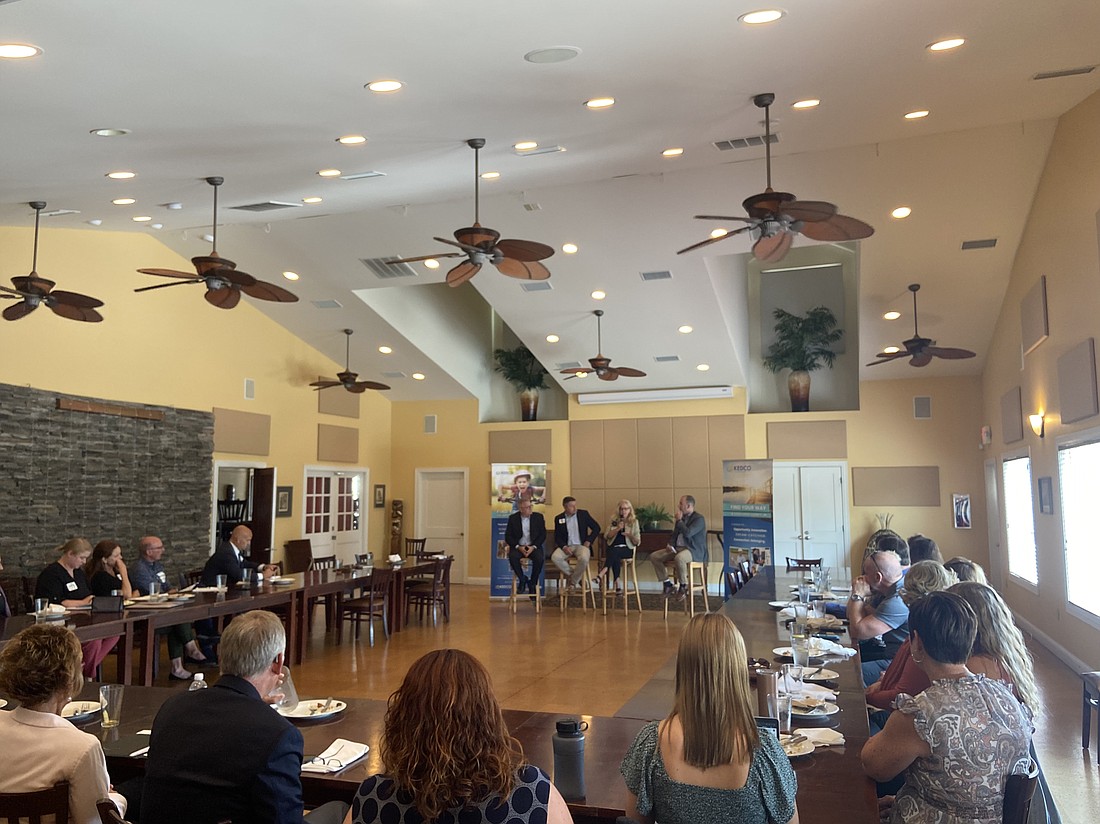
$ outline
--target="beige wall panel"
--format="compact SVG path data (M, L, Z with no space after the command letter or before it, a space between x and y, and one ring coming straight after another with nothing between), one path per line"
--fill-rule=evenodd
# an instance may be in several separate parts
M1015 386L1001 396L1000 404L1002 439L1004 444L1014 443L1023 440L1024 433L1021 386Z
M637 419L637 426L639 450L638 457L638 486L658 488L671 485L673 476L672 422L670 418Z
M685 494L700 495L701 491L710 485L710 454L707 421L706 417L673 418L673 485Z
M271 417L266 415L214 407L214 451L265 456L270 454L270 441Z
M357 419L360 417L360 404L361 394L349 392L340 387L333 387L328 389L317 392L318 402L318 412L328 414ZM319 380L330 380L329 376L319 376Z
M552 439L551 430L547 429L529 430L494 431L489 433L489 463L551 463L552 455Z
M631 499L635 507L651 503L663 505L672 514L678 501L679 493L670 487L640 487L637 494L637 499ZM663 528L672 528L670 523Z
M332 461L352 463L359 463L359 432L357 428L337 426L325 424L318 424L317 447L317 460L324 462Z
M1061 423L1066 424L1092 417L1100 411L1098 403L1094 338L1088 338L1058 358L1057 363Z
M708 530L723 530L722 499L723 496L721 487L709 489L707 497L707 509L704 513L706 520ZM722 541L716 541L711 539L712 546L716 546ZM698 503L697 508L703 511L701 505ZM713 549L711 560L715 560Z
M768 422L767 427L768 457L774 460L806 460L847 459L847 439L846 420L822 420L822 421Z
M607 503L611 496L604 489L578 489L570 492L577 500L578 508L587 510L590 514L602 527L606 525L606 514L613 503ZM552 514L556 515L562 511L559 498L553 501ZM548 530L553 527L548 520Z
M604 450L603 456L604 466L604 482L606 487L622 486L629 487L638 487L639 442L637 421L633 419L604 421L603 428Z
M917 506L940 507L940 493L939 466L917 466L913 467L852 467L852 492L854 506Z
M617 503L624 498L630 501L633 505L638 506L638 488L617 487L604 490L604 504L602 509L597 510L591 507L587 507L592 515L600 524L601 528L605 528L613 517L617 517Z
M575 488L603 488L605 483L603 455L604 449L603 422L598 420L592 421L575 421L570 423L570 461L572 484Z
M709 467L709 484L713 487L720 487L723 481L722 474L722 464L723 460L741 459L746 457L744 416L736 415L723 415L707 417L710 456Z

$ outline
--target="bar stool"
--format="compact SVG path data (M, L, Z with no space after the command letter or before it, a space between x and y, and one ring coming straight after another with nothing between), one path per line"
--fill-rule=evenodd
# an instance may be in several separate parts
M1100 720L1100 714L1100 672L1088 672L1080 674L1083 680L1082 727L1082 748L1088 750L1090 741L1091 713L1095 709ZM1098 743L1098 753L1097 760L1100 765L1100 743ZM1100 739L1100 721L1098 719L1098 739Z
M704 600L704 611L709 614L709 605L707 589L707 583L706 562L690 561L688 567L689 579L687 596L684 608L685 612L694 617L695 613L694 604L694 597L696 592L701 592ZM665 562L665 566L674 574L675 570L675 559L672 558ZM665 597L663 607L665 620L667 620L669 599ZM695 577L698 572L698 579Z
M512 574L509 601L512 613L517 613L518 605L518 580L511 569ZM497 546L497 558L508 560L509 556L509 549L507 543L503 540L499 540ZM538 582L536 582L536 594L533 599L536 614L541 613L541 597L538 591ZM519 562L522 569L529 574L533 560L529 558L521 558Z
M565 611L570 595L581 595L582 611L587 611L588 601L591 600L592 608L596 610L595 596L592 586L592 580L587 573L581 577L580 591L569 591L568 582L564 573L551 563L545 569L545 574L549 582L551 576L555 576L560 612ZM575 557L570 557L566 559L571 571L575 571L576 561Z
M637 576L636 547L631 556L621 560L620 580L623 586L622 595L624 615L628 615L630 595L634 594L638 611L642 612L642 607ZM615 591L611 578L610 571L604 582L602 597L602 611L605 616L608 610L608 598L613 600L621 594Z

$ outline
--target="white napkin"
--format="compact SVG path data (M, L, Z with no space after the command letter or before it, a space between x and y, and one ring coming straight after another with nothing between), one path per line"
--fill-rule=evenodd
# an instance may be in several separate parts
M199 593L213 592L217 592L221 591L215 586L197 586L191 591Z
M834 642L818 637L811 637L808 641L811 651L815 653L827 655L834 655L846 658L853 656L856 652L855 648L846 647Z
M392 554L388 556L388 561L392 564L398 563L402 561L402 557L398 554Z
M845 746L845 739L843 735L835 730L830 728L800 728L792 731L796 734L803 735L818 748L832 746Z
M305 762L302 767L302 772L319 773L333 773L343 769L368 753L369 749L368 745L341 738L337 738L327 749L314 759ZM337 763L321 763L323 762L339 762Z
M820 699L831 702L836 701L836 694L832 691L818 685L810 683L804 683L802 686L802 694L807 697ZM786 689L785 684L785 679L781 676L778 681L780 693L785 693Z
M48 614L63 614L66 612L66 608L59 604L51 604L46 607L47 608L43 611Z

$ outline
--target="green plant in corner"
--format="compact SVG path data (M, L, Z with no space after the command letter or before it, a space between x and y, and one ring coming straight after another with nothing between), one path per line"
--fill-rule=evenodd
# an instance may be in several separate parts
M673 521L673 517L662 504L650 503L636 507L635 512L635 516L641 526L642 531L649 532L659 530L662 523L668 523Z
M523 421L532 421L537 420L538 390L547 388L545 378L548 372L526 346L520 346L510 349L499 348L494 350L495 372L502 375L520 394L521 402L521 416Z
M792 370L788 382L791 399L792 411L809 411L810 373L824 367L832 367L838 354L830 348L843 337L843 330L837 329L837 319L827 307L819 306L808 311L805 316L797 315L778 308L774 311L776 339L763 360L764 367L775 374L785 369Z

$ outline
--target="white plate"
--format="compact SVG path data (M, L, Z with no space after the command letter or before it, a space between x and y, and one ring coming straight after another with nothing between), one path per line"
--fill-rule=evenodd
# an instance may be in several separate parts
M0 699L0 709L1 709L7 705L7 701L4 699Z
M82 723L92 719L102 711L102 705L97 701L73 701L64 706L60 715L74 723Z
M823 706L809 710L804 710L800 708L792 706L792 716L809 717L831 716L839 712L839 708L835 703L826 702Z
M325 712L320 711L325 705L326 701L322 699L308 699L299 701L298 705L292 710L286 710L280 707L276 710L286 718L301 719L321 719L330 717L344 711L348 705L344 702L339 700L333 700L329 709Z
M269 579L270 583L277 585L283 585L290 584L294 583L294 578L290 577L273 577Z
M822 669L817 673L810 676L804 676L804 680L812 682L825 681L831 681L839 679L839 673L829 669Z
M769 606L774 609L782 609L791 605L791 604L797 602L788 600L786 601L779 600L769 602Z
M782 647L773 649L773 654L779 657L793 659L793 651L791 647ZM820 661L824 660L824 654L820 651L811 651L809 657L810 661Z
M780 742L785 754L790 758L801 757L811 754L815 751L815 746L812 741L806 740L793 745L783 743L783 736L780 737Z

